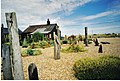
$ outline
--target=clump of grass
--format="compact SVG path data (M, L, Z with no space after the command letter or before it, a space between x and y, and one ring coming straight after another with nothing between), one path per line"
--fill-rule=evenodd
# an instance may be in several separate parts
M22 52L21 56L23 57L31 55L32 56L41 55L42 54L41 50L30 49L26 49L23 51Z
M100 79L103 80L107 80L120 79L120 58L115 56L101 56L103 57L93 58L84 58L77 61L75 63L73 67L74 72L75 70L75 75L78 79L83 80L93 80L97 79L96 80Z
M41 50L35 50L33 55L37 56L35 55L41 55L42 54Z
M77 45L73 44L71 45L66 48L61 50L62 52L69 53L76 52L74 53L79 52L84 52L85 50L83 45L81 44L82 45Z
M50 47L50 44L46 41L40 41L40 47L42 48L46 48Z

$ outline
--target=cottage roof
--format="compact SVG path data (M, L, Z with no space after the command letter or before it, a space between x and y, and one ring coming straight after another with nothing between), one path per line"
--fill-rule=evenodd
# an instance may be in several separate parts
M8 29L9 28L2 28L3 35L4 34L9 34ZM18 30L19 34L22 34L22 32L19 28Z
M49 25L45 24L43 25L32 25L27 28L24 32L25 33L32 33L36 32L47 33L51 32L53 29L53 28L57 26L57 24L51 24Z

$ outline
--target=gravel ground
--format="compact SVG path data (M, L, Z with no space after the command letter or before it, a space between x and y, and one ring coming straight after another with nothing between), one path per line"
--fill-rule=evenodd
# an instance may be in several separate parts
M120 58L120 38L99 38L98 41L101 42L107 42L105 41L112 43L110 44L105 44L101 45L103 46L103 53L98 53L99 46L94 46L94 43L91 44L87 47L84 48L88 51L84 52L78 53L61 53L61 57L60 60L54 60L54 48L52 47L43 49L39 49L41 50L43 54L41 55L36 56L32 56L22 57L23 66L25 79L28 80L28 67L30 63L35 63L37 67L38 71L39 80L77 80L74 76L74 71L72 69L75 61L81 58L88 57L96 57L102 55L110 54L111 56L111 54L118 55ZM62 48L66 47L68 45L62 45Z

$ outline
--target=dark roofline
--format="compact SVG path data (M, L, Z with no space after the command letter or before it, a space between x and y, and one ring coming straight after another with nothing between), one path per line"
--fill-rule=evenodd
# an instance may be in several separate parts
M4 33L2 34L9 34L8 29L9 28L4 28L0 30ZM23 33L18 27L18 33L21 34Z
M36 25L30 25L22 32L27 33L31 33L35 31L36 29L41 28L47 28L45 27L53 25L57 26L57 23L53 24L49 24L51 25L46 24ZM31 31L32 26L33 28Z
M29 25L29 27L32 26L47 26L47 24L43 24L39 25ZM57 25L57 23L53 24L49 24L52 25Z

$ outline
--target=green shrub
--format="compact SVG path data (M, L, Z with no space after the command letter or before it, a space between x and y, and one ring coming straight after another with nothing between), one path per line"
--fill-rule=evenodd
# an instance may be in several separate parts
M39 50L34 50L34 54L32 55L41 55L43 53Z
M31 50L32 49L36 48L40 48L39 42L32 42L30 45Z
M36 50L30 49L26 49L22 51L22 55L20 56L24 57L30 55L34 56L39 55L43 54L42 53L41 50Z
M40 47L42 48L46 48L50 47L50 44L46 41L40 41Z
M21 54L22 57L28 56L27 51L28 50L23 50Z
M34 42L38 42L40 39L42 41L44 38L44 34L37 32L33 34L33 38Z
M27 37L27 43L32 43L33 41L33 39L29 37L28 39Z
M84 52L85 50L83 45L82 44L80 45L71 45L68 47L64 49L62 49L62 52L68 53L75 52Z
M75 62L74 66L73 67L74 72L75 70L75 75L78 79L86 80L90 79L88 80L93 80L97 79L98 81L98 79L107 80L120 79L120 58L119 58L115 56L101 56L103 57L93 58L87 58L81 59Z
M33 51L34 52L32 49L28 49L27 52L28 55L33 55Z

